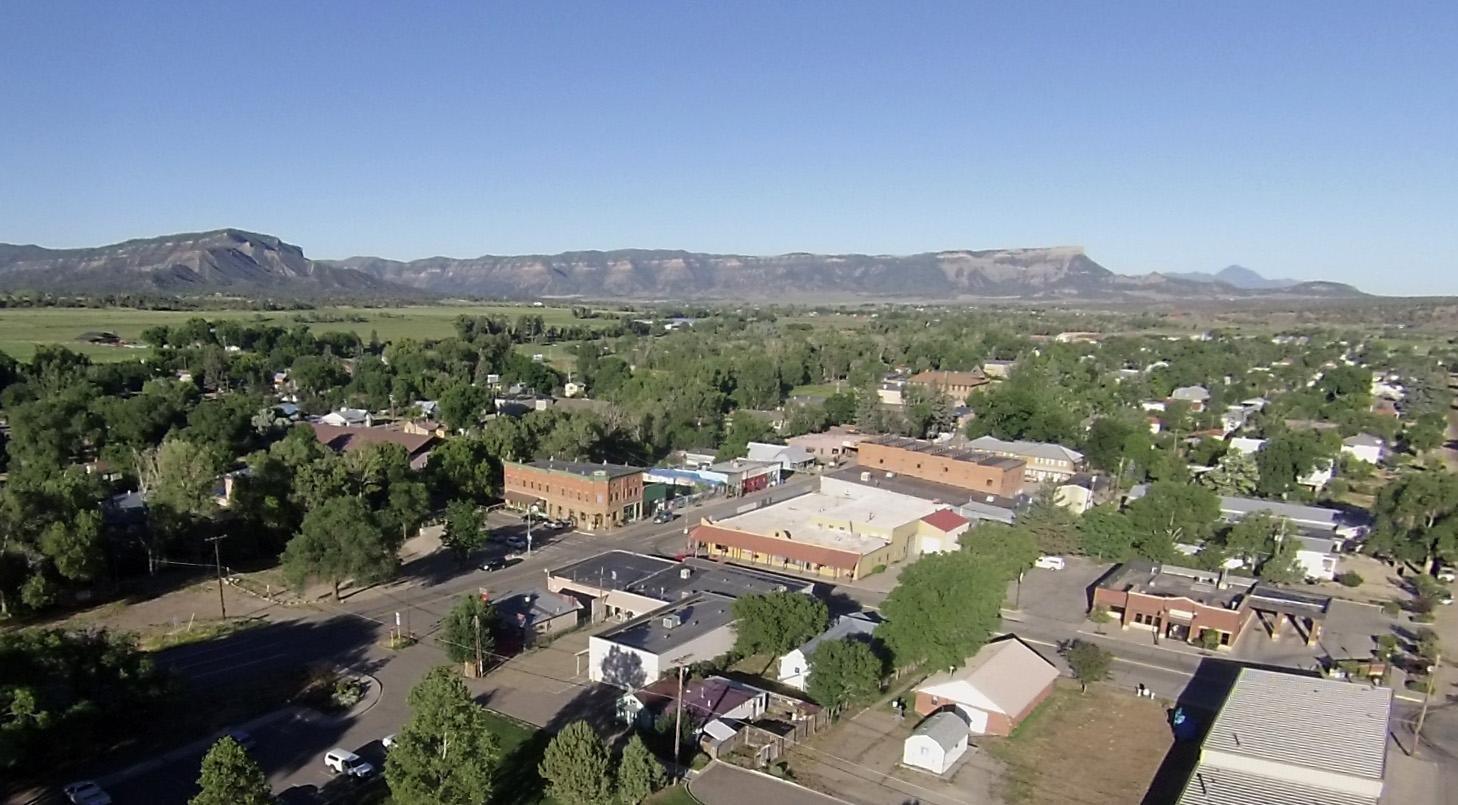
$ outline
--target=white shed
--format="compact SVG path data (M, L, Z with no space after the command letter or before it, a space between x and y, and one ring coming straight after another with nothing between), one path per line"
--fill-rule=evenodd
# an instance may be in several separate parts
M938 775L945 774L968 749L969 741L968 725L959 715L950 711L942 711L932 715L919 724L904 742L903 761L904 765L929 771Z

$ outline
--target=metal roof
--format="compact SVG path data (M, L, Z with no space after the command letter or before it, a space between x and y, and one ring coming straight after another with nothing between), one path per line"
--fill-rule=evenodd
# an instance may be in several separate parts
M971 449L997 453L1007 453L1019 457L1033 457L1079 464L1085 459L1082 453L1055 443L1038 442L1021 440L1009 441L987 435L973 439L967 443Z
M968 736L969 726L961 717L951 711L942 711L929 716L913 730L913 736L924 736L930 738L945 750L951 750Z
M1257 802L1263 805L1376 805L1378 799L1348 792L1332 790L1302 783L1200 764L1195 770L1176 805L1250 805Z
M1393 690L1389 689L1244 667L1204 742L1205 752L1212 750L1281 764L1379 780L1383 778Z

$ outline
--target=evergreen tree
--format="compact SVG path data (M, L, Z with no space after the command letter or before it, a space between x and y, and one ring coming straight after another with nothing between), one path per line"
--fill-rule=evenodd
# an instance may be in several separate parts
M493 778L500 758L499 746L487 722L486 709L474 701L464 683L452 668L442 666L432 669L410 692L408 699L411 710L410 720L398 735L386 758L385 774L393 801L402 805L478 805L490 799Z
M634 734L627 743L620 759L617 774L617 786L618 798L626 805L636 805L644 800L664 784L666 775L663 766L647 747L640 736Z
M610 772L608 750L602 739L587 721L578 720L569 724L550 741L539 765L539 772L547 782L549 795L560 802L570 805L609 805L614 801L613 780Z
M215 743L203 759L198 784L202 790L190 800L190 805L271 805L274 801L271 790L261 768L231 736L224 736Z

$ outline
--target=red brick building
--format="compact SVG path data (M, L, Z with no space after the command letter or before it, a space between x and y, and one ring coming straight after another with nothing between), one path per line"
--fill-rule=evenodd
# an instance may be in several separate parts
M1019 459L996 456L988 453L945 446L922 440L891 436L883 436L863 441L858 445L857 463L861 467L878 472L887 472L950 486L976 493L982 493L1013 499L1023 491L1026 462Z
M1060 672L1049 661L1014 636L987 644L961 668L936 674L926 679L916 690L915 711L924 716L940 711L956 712L967 723L970 734L1006 736L1051 693Z
M551 460L526 463L504 462L505 499L508 506L524 510L534 506L540 516L571 521L577 528L590 531L619 526L638 519L643 515L643 469L628 466Z

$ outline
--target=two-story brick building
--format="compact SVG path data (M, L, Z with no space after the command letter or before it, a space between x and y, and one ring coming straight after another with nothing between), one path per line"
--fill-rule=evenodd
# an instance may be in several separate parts
M545 517L570 521L579 529L591 531L624 525L643 516L643 469L621 465L549 460L526 463L504 462L504 483L506 504L510 507L525 510L535 506L538 514Z
M959 404L965 404L970 393L990 383L989 379L980 369L971 371L926 370L911 376L908 382L913 385L941 392Z
M877 472L888 472L954 487L978 494L992 495L1004 498L1015 498L1023 491L1026 462L1019 459L998 456L983 452L944 446L926 441L902 437L883 436L863 441L858 446L857 464L862 468Z

